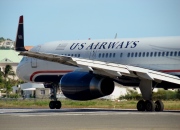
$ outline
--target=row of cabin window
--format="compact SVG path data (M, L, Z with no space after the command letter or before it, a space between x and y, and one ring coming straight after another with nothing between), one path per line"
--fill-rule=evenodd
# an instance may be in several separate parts
M128 52L127 57L142 57L140 56L145 57L150 57L148 56L152 57L155 56L153 57L159 56L157 57L164 56L180 56L180 50L178 53L177 51L173 52L172 51L170 52L141 52L137 53L139 52L133 53L129 53Z
M99 58L102 58L100 57L104 58L108 58L109 56L109 58L114 57L117 55L114 53L99 53Z
M62 55L75 57L80 57L80 54L62 54Z

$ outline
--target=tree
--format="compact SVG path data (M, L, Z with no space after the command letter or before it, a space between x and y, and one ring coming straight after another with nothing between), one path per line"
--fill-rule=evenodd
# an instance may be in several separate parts
M2 37L0 37L0 42L4 41L6 40Z
M0 75L3 75L5 82L4 80L4 85L6 89L6 98L9 94L11 90L12 92L12 83L10 78L7 77L10 75L12 75L14 77L15 74L13 70L12 71L12 66L10 65L6 65L4 70L3 72L2 70Z
M4 81L2 73L0 73L0 88L3 88L4 86Z

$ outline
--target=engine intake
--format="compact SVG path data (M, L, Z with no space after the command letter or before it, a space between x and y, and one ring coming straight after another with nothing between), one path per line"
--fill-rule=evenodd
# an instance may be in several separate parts
M90 100L98 98L109 95L110 94L114 91L114 83L112 79L99 76L86 72L78 72L74 71L76 72L72 72L65 75L61 78L60 83L61 89L63 93L66 97L71 99L74 100Z

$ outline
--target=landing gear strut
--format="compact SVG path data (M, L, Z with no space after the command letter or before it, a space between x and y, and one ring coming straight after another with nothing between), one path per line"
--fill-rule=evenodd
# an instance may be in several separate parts
M53 92L51 96L51 100L53 101L50 101L49 106L50 109L60 109L61 107L61 102L57 100L56 94L57 96L57 90L59 86L58 84L52 84L52 92Z
M142 80L141 81L139 87L141 91L143 99L145 99L145 102L144 100L140 100L137 104L137 110L140 111L163 111L164 107L164 105L162 101L160 100L158 100L154 103L152 99L152 82L153 81L144 79Z

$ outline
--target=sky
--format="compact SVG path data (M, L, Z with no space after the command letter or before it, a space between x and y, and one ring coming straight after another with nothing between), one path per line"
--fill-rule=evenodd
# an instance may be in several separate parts
M113 39L117 32L117 38L157 37L162 36L180 36L180 0L0 0L0 37L9 38L15 40L19 18L20 14L24 16L24 33L25 45L30 45L34 46L40 44L53 41L68 40L87 40L88 38L95 39Z

